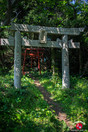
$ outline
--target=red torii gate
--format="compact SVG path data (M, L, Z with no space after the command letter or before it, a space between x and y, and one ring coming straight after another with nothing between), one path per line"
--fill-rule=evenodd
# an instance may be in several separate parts
M31 58L31 69L33 64L33 59L38 59L38 68L40 72L41 75L41 69L40 62L41 58L43 61L44 57L44 49L42 48L26 48L24 53L21 54L24 56L23 65L22 72L24 76L26 72L24 72L25 64L26 60L26 56L30 56ZM30 51L28 54L27 51Z

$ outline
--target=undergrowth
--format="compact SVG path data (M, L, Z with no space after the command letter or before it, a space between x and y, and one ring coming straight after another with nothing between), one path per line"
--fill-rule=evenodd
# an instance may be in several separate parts
M62 84L61 75L56 75L54 76L53 77L51 73L48 74L47 72L42 72L41 76L39 77L38 77L40 81L40 83L44 86L47 91L51 93L51 97L55 102L60 103L62 108L63 108L63 111L67 114L69 119L74 123L78 121L80 121L84 123L86 124L84 125L83 123L83 128L82 128L84 132L87 132L88 130L88 78L80 78L79 76L75 76L70 78L71 82L71 88L69 89L62 89ZM76 129L76 128L77 127L73 128Z
M22 79L22 89L14 89L13 82L14 82L13 77L14 79L13 70L8 71L10 72L1 72L0 70L0 132L4 132L2 131L9 132L46 132L50 131L51 132L68 132L69 130L63 122L59 122L56 118L54 111L51 111L46 101L44 101L44 97L36 87L33 80L31 79L29 75L23 76ZM61 75L52 76L52 73L48 72L44 72L40 75L36 72L32 72L32 75L36 77L40 80L40 83L44 86L47 91L51 93L51 98L56 102L60 104L63 109L63 112L65 112L70 120L74 123L78 121L85 123L85 126L83 123L83 129L82 127L83 132L87 132L88 130L88 83L88 79L86 78L80 78L75 76L71 78L71 88L69 89L62 89L62 86ZM76 127L74 127L75 131Z
M44 99L43 95L40 92L35 86L33 80L29 77L31 76L23 76L22 79L22 89L14 89L13 82L14 82L13 78L14 78L13 74L13 70L8 71L10 72L1 72L0 70L0 132L61 132L68 131L68 127L64 127L63 123L58 121L53 111L50 110L48 105Z

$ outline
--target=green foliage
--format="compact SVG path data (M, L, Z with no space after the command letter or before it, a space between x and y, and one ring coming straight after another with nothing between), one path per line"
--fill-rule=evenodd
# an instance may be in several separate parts
M11 26L0 26L0 28L2 28L6 29L10 27Z
M88 128L88 100L88 79L84 78L75 77L71 77L71 89L62 89L61 80L61 78L56 76L49 76L49 75L45 77L43 73L41 78L40 76L40 81L43 86L44 86L47 91L51 93L51 97L52 99L60 104L61 104L62 107L65 113L66 113L73 123L77 121L81 121L85 123L85 126L84 124L83 129L87 130Z
M11 70L5 74L2 71L0 74L0 132L4 131L23 132L36 132L49 132L47 131L54 132L61 131L61 127L63 124L59 122L56 118L54 113L51 111L43 96L37 88L35 87L34 82L30 77L31 76L23 76L22 79L22 89L14 89L13 86L13 69Z
M80 67L82 67L81 69L83 70L85 62L86 64L87 62L88 50L88 1L85 2L85 6L83 0L78 1L76 0L73 3L73 0L59 0L61 1L53 0L27 0L29 1L22 0L16 1L18 0L14 0L14 4L11 7L11 13L10 22L20 23L32 25L48 26L59 27L73 28L76 27L84 27L85 29L85 31L77 38L76 36L75 42L79 41L81 46L81 56L80 63L82 63ZM0 16L0 21L1 25L3 25L6 21L10 13L8 14L9 11L7 2L9 1L5 0L1 0L0 3L0 14L3 14L1 15ZM74 54L74 58L73 56L73 53L71 49L71 55L69 56L72 56L71 60L76 60L75 62L78 62L75 58L79 58L75 56L78 54ZM7 32L3 32L2 34L1 32L1 37L8 37L8 33ZM3 29L8 28L7 25L5 25L0 27ZM3 60L3 56L0 55L0 59L1 57ZM72 37L68 39L72 39L74 37L70 36ZM76 67L73 69L77 69L77 71L78 71L77 67ZM4 62L2 62L3 64L1 65L4 65ZM74 67L73 64L72 62L72 66ZM77 66L77 63L74 65ZM81 70L80 74L82 72ZM77 52L79 52L78 50ZM10 23L9 24L10 26Z

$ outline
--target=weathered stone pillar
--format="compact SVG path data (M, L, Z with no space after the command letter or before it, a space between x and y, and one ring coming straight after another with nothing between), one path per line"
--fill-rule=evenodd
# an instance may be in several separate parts
M55 52L54 48L51 48L51 58L52 60L51 65L53 73L54 76L55 74Z
M16 31L15 34L15 43L14 56L14 86L16 89L20 89L21 87L21 35L19 31Z
M69 73L69 52L68 47L69 49L68 44L68 36L66 35L64 35L62 39L63 44L62 51L62 88L69 88L70 86Z

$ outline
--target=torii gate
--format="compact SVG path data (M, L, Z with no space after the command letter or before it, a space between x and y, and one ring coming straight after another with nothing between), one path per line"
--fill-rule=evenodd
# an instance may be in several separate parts
M34 47L41 47L58 48L62 48L62 88L70 88L70 84L69 71L69 53L68 49L71 48L80 48L80 43L78 42L73 42L73 40L68 41L68 35L79 35L81 31L82 33L84 30L84 28L60 28L52 27L36 26L21 24L11 24L11 28L8 30L15 31L15 35L14 37L10 36L9 37L8 39L1 39L1 46L9 45L10 46L15 46L14 51L14 86L17 90L17 88L21 88L21 46ZM38 33L39 33L39 40L31 40L24 37L24 38L21 37L21 33L20 32ZM54 34L52 35L58 34L62 35L62 40L59 39L59 38L55 41L48 41L47 38L47 34Z

